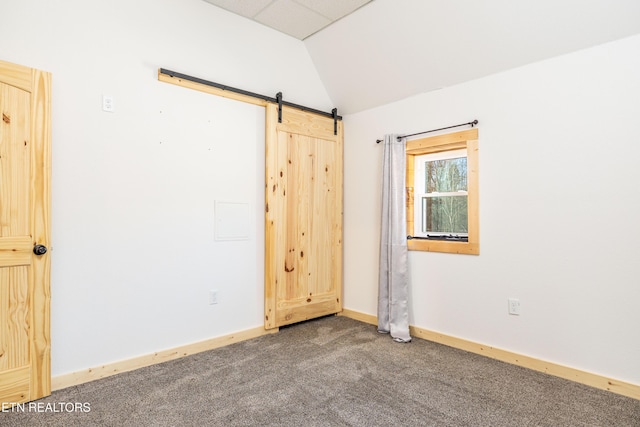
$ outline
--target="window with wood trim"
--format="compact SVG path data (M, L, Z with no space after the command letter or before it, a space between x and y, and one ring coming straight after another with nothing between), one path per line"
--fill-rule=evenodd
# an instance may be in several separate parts
M407 141L406 147L407 157L406 187L407 195L407 218L408 248L413 250L467 254L479 254L478 176L478 129L464 131Z

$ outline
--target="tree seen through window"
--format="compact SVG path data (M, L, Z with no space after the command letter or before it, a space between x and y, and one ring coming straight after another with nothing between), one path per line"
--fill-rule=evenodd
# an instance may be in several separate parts
M468 231L467 184L467 157L452 158L435 160L426 160L424 166L424 191L422 201L422 233L438 235L443 234L465 235Z

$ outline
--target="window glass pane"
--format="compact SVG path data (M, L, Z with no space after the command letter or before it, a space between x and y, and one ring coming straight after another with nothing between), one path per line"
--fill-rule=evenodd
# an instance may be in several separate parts
M463 233L468 233L468 220L467 197L466 195L455 196L446 196L422 197L422 233L445 233L450 234Z
M425 161L425 188L427 193L440 192L438 193L463 191L467 190L467 157L464 157L441 160Z

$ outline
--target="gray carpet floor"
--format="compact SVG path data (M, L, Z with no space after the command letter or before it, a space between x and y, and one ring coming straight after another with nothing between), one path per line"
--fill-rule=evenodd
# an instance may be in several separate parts
M336 426L640 426L640 401L593 388L419 339L407 344L394 343L388 335L378 334L375 327L343 317L334 316L307 322L283 329L277 334L269 335L218 349L57 391L36 403L50 406L63 412L10 412L0 413L0 426ZM90 412L65 412L63 403L89 404Z

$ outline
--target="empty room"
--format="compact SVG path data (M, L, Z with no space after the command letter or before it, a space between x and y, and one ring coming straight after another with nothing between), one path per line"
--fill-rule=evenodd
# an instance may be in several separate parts
M638 0L450 0L0 0L0 426L277 425L281 426L640 426L640 166L640 138L634 132L640 113L640 8Z

